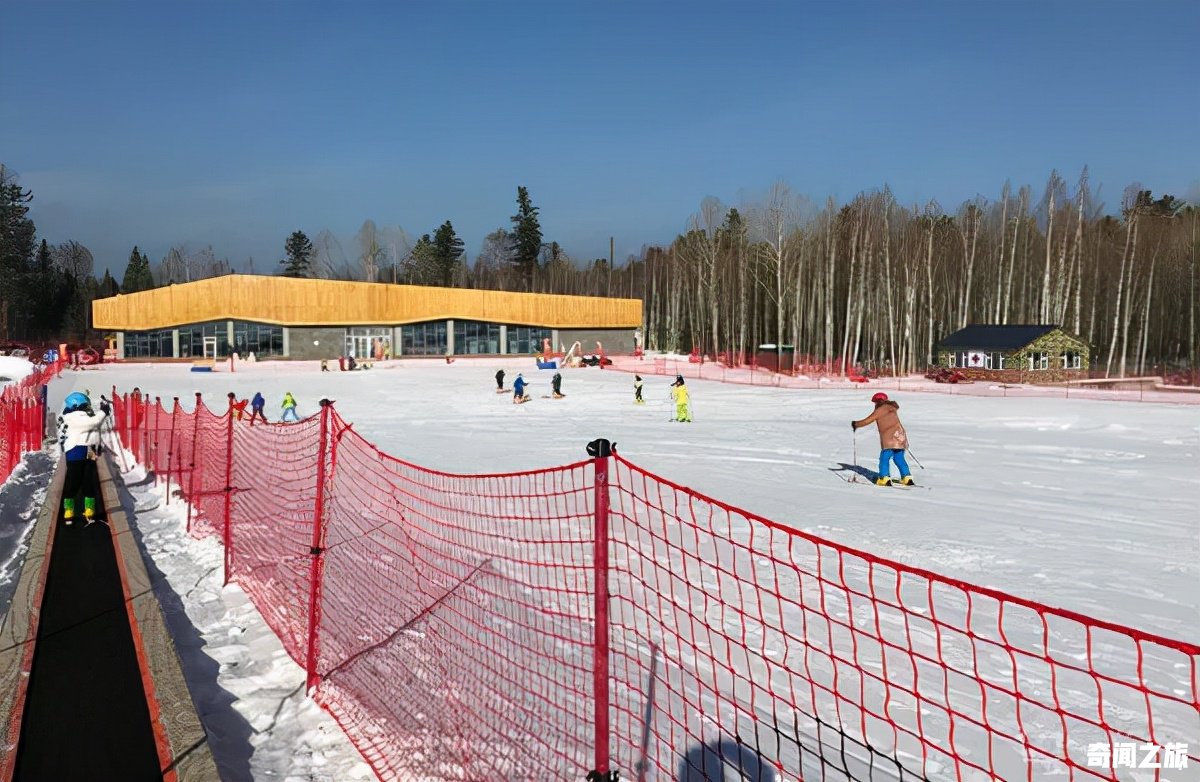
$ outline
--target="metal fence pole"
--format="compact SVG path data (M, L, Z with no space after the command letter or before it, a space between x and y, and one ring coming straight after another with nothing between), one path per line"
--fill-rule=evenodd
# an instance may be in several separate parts
M329 422L332 412L332 403L327 399L321 399L319 439L317 453L317 466L312 537L310 550L311 562L310 569L309 622L306 657L306 688L310 693L319 681L317 666L319 651L320 603L324 558L325 509L326 499L326 464L328 449Z
M608 440L601 439L589 444L589 453L593 455L594 485L594 534L593 547L594 593L593 683L594 711L594 770L588 778L605 782L612 779L610 771L609 680L609 555L608 551L609 527L609 477L611 446Z
M231 522L233 445L234 431L233 420L233 409L234 395L231 391L228 395L229 406L226 415L227 432L223 519L224 570L223 579L223 585L229 585L233 548Z

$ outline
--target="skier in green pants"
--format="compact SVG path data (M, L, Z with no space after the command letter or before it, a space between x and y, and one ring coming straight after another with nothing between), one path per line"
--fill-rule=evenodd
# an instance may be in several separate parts
M690 411L689 398L689 394L682 376L678 374L676 379L672 385L672 396L675 402L676 408L676 415L674 420L681 422L692 422Z

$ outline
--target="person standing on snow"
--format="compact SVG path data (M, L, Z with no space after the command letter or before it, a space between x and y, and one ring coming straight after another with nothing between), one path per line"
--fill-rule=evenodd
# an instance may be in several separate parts
M643 382L640 375L635 375L634 387L635 391L635 404L646 404L642 396L643 388Z
M898 415L898 403L889 399L886 393L880 392L873 395L871 400L875 405L875 410L867 418L851 422L853 431L875 422L879 433L881 447L878 475L874 483L881 486L892 486L890 475L890 464L893 460L900 471L902 485L914 485L904 452L907 447L907 437Z
M565 396L561 391L562 378L561 373L556 372L552 379L552 394L553 398L558 399L564 398Z
M504 384L505 371L502 369L500 369L496 372L495 377L497 385L497 389L496 393L504 393Z
M268 422L265 416L264 408L265 406L265 399L260 392L256 392L251 401L252 414L250 420L250 425L252 426L256 418L260 418L264 424Z
M102 399L99 416L91 409L91 401L86 394L75 392L65 397L63 414L59 418L59 440L66 463L66 472L63 490L63 515L66 524L72 524L75 514L76 498L83 493L83 514L90 524L95 515L96 494L99 484L96 462L101 444L101 431L110 409L107 401Z
M286 392L282 404L282 411L281 422L287 422L289 413L294 421L300 421L296 410L297 404L296 400L290 392Z
M527 384L520 372L514 382L514 394L513 403L516 404L527 402L529 398L525 393L525 388Z
M676 379L672 384L672 389L671 393L676 405L676 415L674 420L681 422L692 422L689 406L689 394L682 376L678 374Z

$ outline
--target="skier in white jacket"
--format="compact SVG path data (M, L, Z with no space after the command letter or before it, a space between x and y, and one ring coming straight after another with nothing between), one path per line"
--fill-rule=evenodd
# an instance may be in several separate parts
M66 397L63 413L59 419L59 440L66 462L66 473L63 491L63 505L65 522L70 525L75 517L76 499L83 492L83 515L90 522L95 516L96 498L99 482L95 461L100 451L102 427L108 416L109 408L107 402L102 400L98 415L91 407L91 401L86 394L75 392Z

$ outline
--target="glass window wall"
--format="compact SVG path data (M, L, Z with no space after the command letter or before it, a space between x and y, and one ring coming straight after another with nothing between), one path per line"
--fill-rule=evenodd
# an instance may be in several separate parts
M212 323L196 324L179 328L180 350L180 356L187 358L204 358L204 337L216 337L217 357L228 357L232 351L232 346L228 340L228 333L226 321Z
M548 328L521 326L515 326L509 325L507 331L508 353L518 355L523 354L528 355L540 353L543 348L543 340L552 338L552 330Z
M254 352L256 358L266 356L283 356L283 327L280 326L239 321L234 321L234 348L241 358L245 358L249 353Z
M459 355L482 354L500 354L500 325L473 321L455 320L454 325L455 332L454 345L454 353Z
M124 332L124 358L159 357L173 357L173 330L169 330Z
M428 322L401 326L401 355L408 356L435 355L445 355L448 347L447 329L445 321Z

